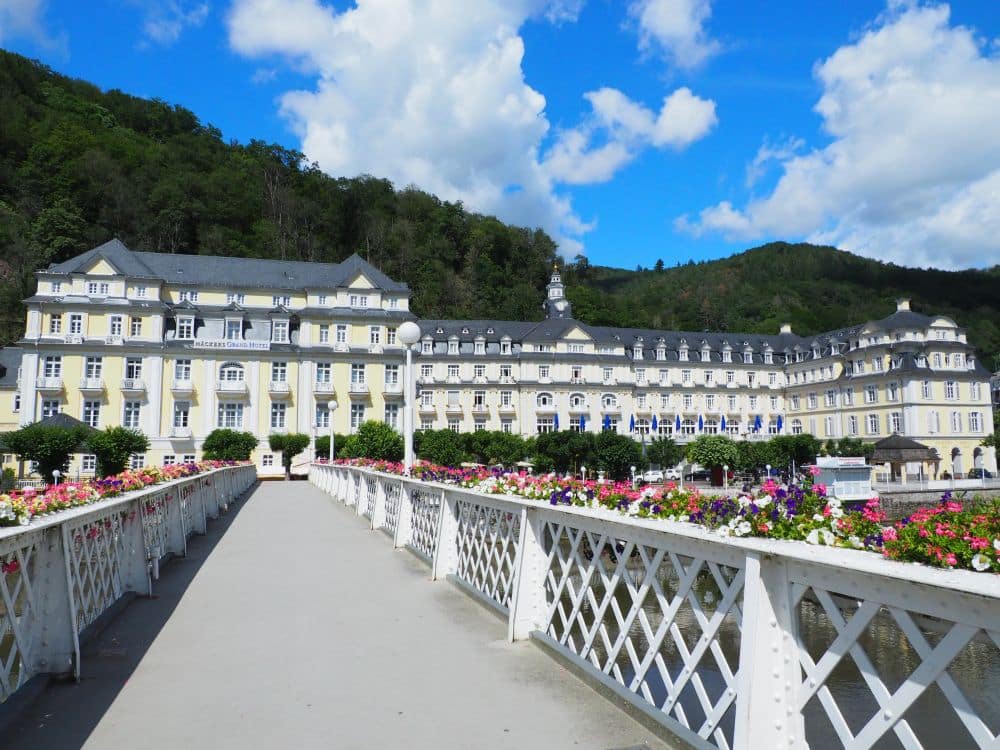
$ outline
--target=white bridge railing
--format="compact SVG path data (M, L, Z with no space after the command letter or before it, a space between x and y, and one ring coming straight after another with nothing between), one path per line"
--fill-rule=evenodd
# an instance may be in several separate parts
M255 467L251 465L217 469L190 477L157 484L85 506L36 519L29 526L0 528L0 695L2 703L36 675L72 673L80 678L80 643L88 628L127 594L152 595L152 581L159 578L159 563L167 557L186 554L187 538L196 533L205 533L208 519L216 517L256 481Z
M1000 576L941 570L888 561L870 553L756 539L725 539L691 525L630 518L614 512L543 504L516 497L492 495L345 466L313 464L309 479L392 537L395 547L407 547L430 564L432 579L448 578L507 616L509 641L532 637L694 747L756 749L814 747L999 748L1000 737Z

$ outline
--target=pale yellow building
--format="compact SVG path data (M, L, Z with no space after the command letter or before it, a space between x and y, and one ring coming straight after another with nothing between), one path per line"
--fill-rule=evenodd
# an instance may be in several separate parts
M150 451L136 462L159 463L200 458L202 439L217 426L249 430L262 441L255 457L261 474L280 473L279 460L267 448L267 435L277 432L330 433L330 402L336 401L333 429L344 434L370 418L402 427L404 350L395 337L398 324L410 319L409 290L355 255L338 265L134 252L116 240L38 273L38 292L26 301L27 320L16 390L0 390L13 412L0 418L24 425L61 410L98 428L118 424L139 428L152 439ZM993 429L988 372L979 364L963 330L947 318L918 315L903 300L888 318L813 337L799 337L786 326L776 335L664 331L591 326L574 319L558 270L549 281L543 322L417 320L422 332L414 356L416 429L501 430L526 435L559 429L614 430L641 439L656 434L687 441L700 434L725 434L747 441L803 431L825 440L853 436L872 441L898 431L938 449L944 468L961 474L976 466L996 470L996 454L977 445ZM92 457L83 458L79 470L92 471Z

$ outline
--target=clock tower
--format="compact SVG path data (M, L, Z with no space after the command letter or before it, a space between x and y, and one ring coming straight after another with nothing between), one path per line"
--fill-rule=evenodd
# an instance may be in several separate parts
M546 301L542 304L548 318L568 319L572 317L571 304L565 297L565 291L557 265L553 270L549 283L546 288L547 294Z

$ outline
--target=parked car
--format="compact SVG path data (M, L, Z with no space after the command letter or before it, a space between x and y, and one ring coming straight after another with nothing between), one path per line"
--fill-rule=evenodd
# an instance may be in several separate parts
M691 481L710 481L712 472L708 469L700 469L691 472L686 476L686 480Z
M663 475L665 480L676 481L681 479L681 471L675 468L671 468L664 470Z
M993 478L993 473L988 470L984 468L972 468L968 473L967 477L980 479L987 478Z
M664 472L660 470L648 470L642 474L642 480L647 483L662 483L664 480Z

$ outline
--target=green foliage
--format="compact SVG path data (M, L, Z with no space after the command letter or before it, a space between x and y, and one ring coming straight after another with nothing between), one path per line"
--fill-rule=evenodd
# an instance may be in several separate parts
M294 457L306 449L309 445L311 441L308 435L300 433L290 433L286 434L273 434L269 436L269 446L272 451L281 451L282 457L282 464L285 469L286 479L290 476L291 463Z
M687 445L686 456L688 461L706 467L713 468L727 465L731 467L735 466L739 459L739 451L736 441L721 435L701 435Z
M435 464L446 466L457 466L466 461L467 457L462 446L462 437L457 433L450 430L438 430L420 431L419 447L415 447L418 457Z
M403 437L390 426L384 422L369 420L360 425L352 443L349 438L348 444L352 451L353 457L362 457L375 460L402 461L404 448Z
M21 460L37 462L39 474L47 481L52 482L52 470L66 471L71 455L79 451L87 435L86 430L78 427L72 428L43 425L36 423L3 435L3 443L9 451L15 453Z
M828 455L841 457L862 456L869 460L874 452L874 444L857 438L846 437L839 440L830 440L826 442L825 449Z
M770 440L772 452L770 463L774 466L788 466L794 461L796 465L810 464L814 463L817 456L822 452L822 442L811 435L803 433L804 434L776 436Z
M7 491L14 487L16 482L16 476L14 471L12 468L8 467L3 469L2 474L0 477L0 491Z
M316 457L321 458L329 458L329 451L330 435L324 435L315 438L314 445L314 449ZM343 450L347 437L346 435L334 434L334 441L336 457L343 457Z
M580 465L585 465L594 455L594 437L592 433L571 431L570 430L538 434L535 439L535 455L547 458L546 466L551 464L553 470L562 473L571 472L576 473Z
M471 461L489 465L499 464L509 467L522 460L528 455L526 441L518 435L499 431L480 431L461 434L461 441L462 449Z
M258 439L251 433L222 428L214 430L207 435L203 443L203 457L208 460L248 460L252 452L258 445Z
M646 453L647 458L650 464L655 464L663 468L668 468L673 467L680 463L684 457L684 447L677 444L672 438L666 437L658 437L653 439L647 448Z
M121 427L110 427L104 430L91 433L87 439L87 447L96 457L98 476L110 476L124 471L128 464L130 457L134 454L144 453L149 447L149 440L143 433L137 430Z
M644 470L646 464L642 457L641 445L627 435L620 435L611 431L605 431L596 435L594 450L597 469L605 471L608 477L612 479L628 479L631 475L630 467L635 465L638 471Z

